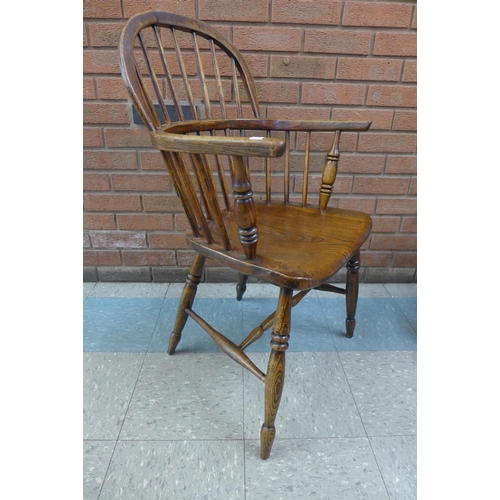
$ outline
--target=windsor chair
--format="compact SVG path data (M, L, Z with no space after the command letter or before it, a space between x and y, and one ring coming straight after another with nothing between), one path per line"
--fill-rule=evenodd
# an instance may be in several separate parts
M372 219L364 213L327 207L337 172L341 132L363 132L372 124L367 121L320 121L274 120L261 118L255 82L239 50L227 39L207 24L178 15L161 12L146 12L130 18L122 32L119 44L121 73L133 104L150 132L153 146L160 151L189 223L186 238L195 255L187 277L169 343L168 354L173 355L188 317L200 325L224 352L263 382L265 395L264 422L261 429L261 458L269 457L275 434L275 421L284 383L285 355L288 346L292 308L312 289L325 290L346 295L346 336L352 337L355 325L360 248L370 233ZM239 272L236 294L237 301L242 299L249 275L277 286L279 294L276 312L251 331L240 345L235 344L211 326L192 309L196 292L207 257ZM271 327L271 351L266 372L261 371L243 351ZM314 176L315 164L311 159L317 133L325 135L329 131L331 144L322 167ZM346 288L327 283L343 266L347 266ZM303 161L303 168L296 168L297 158Z

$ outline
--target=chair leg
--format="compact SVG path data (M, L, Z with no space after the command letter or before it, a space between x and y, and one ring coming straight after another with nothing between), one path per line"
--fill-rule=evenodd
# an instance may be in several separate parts
M197 291L197 287L200 282L206 258L199 254L196 255L186 279L186 281L179 303L174 327L170 337L169 345L167 353L170 355L174 354L176 348L180 340L182 331L185 325L188 316L186 312L186 308L191 308Z
M355 318L358 297L359 285L360 252L358 250L347 263L346 295L346 308L347 316L345 324L346 324L346 338L352 338L353 336L356 323Z
M238 282L236 286L237 295L236 297L237 301L241 301L242 297L246 290L246 284L248 280L248 276L244 274L240 273L239 275Z
M275 421L283 389L285 373L285 352L288 348L288 344L290 328L292 296L293 290L286 288L281 288L276 314L273 324L272 330L271 351L265 381L264 423L261 428L261 459L265 459L269 458L275 435Z

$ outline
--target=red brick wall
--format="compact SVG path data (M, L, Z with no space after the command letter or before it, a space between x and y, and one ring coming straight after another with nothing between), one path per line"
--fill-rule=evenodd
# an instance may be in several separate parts
M88 281L182 281L192 256L183 237L186 222L158 153L151 148L147 132L137 125L131 125L131 109L120 75L117 51L118 38L126 19L137 13L151 9L173 12L207 21L228 36L245 55L253 71L259 91L262 116L347 119L361 116L374 121L369 132L345 137L334 196L338 206L363 210L373 217L373 232L363 248L361 279L365 281L414 281L416 274L416 49L417 7L415 1L247 0L84 0L83 42L84 46L84 279ZM213 280L229 278L222 270L209 265L206 279Z

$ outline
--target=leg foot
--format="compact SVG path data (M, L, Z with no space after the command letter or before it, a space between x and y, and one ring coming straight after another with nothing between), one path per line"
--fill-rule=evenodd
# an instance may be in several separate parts
M360 251L358 250L351 258L347 264L346 295L346 308L347 316L345 324L346 326L346 338L352 338L353 336L356 323L355 318L358 297L359 285Z
M236 297L237 301L241 301L242 297L246 290L246 284L248 280L248 276L244 274L240 273L239 276L238 282L236 286L237 295Z
M200 281L205 261L205 257L197 254L192 264L189 272L186 281L179 303L174 327L170 337L167 353L170 355L174 354L176 348L181 338L181 334L187 320L186 308L191 309L196 293L197 287Z

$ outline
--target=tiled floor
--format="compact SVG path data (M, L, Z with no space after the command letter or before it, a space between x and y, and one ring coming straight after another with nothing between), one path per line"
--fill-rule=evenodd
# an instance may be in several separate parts
M416 284L361 284L354 339L344 337L345 303L344 296L313 291L293 309L290 346L287 352L286 382L276 423L277 435L270 458L265 462L259 458L259 432L263 414L263 384L220 351L210 337L189 318L175 356L167 356L166 349L182 284L85 284L84 289L84 500L133 499L224 499L373 499L410 500L416 498ZM250 284L242 302L236 302L234 285L201 284L193 309L237 344L277 307L277 288L265 285ZM268 333L246 350L254 362L265 371L270 339Z

